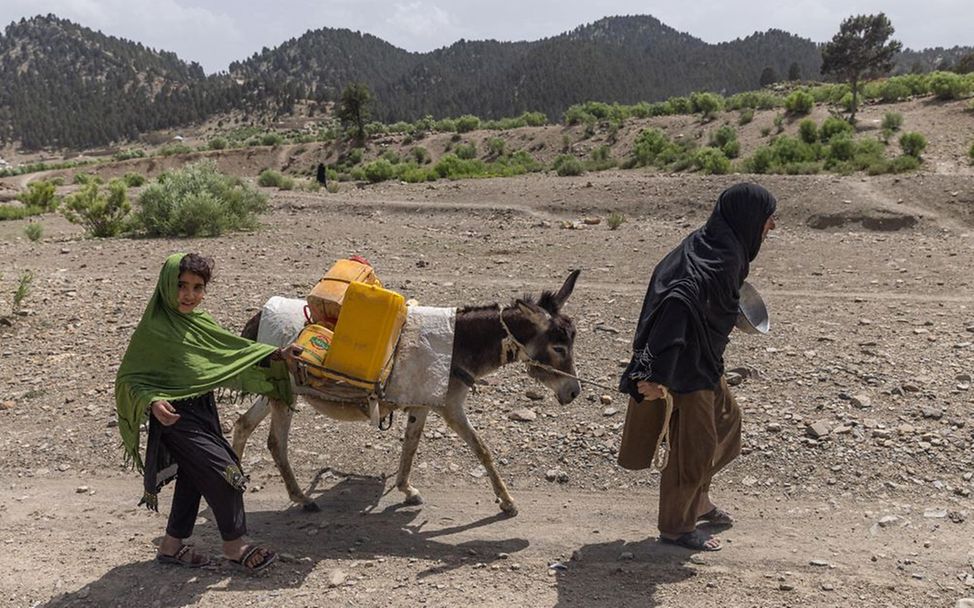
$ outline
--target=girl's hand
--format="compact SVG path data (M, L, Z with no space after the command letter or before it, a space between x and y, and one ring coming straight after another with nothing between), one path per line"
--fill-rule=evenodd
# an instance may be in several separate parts
M156 419L164 426L170 426L174 424L179 420L180 416L169 402L164 400L156 401L151 404L151 410Z
M649 400L656 400L663 399L663 387L659 383L644 381L639 381L637 384L637 390L643 397Z

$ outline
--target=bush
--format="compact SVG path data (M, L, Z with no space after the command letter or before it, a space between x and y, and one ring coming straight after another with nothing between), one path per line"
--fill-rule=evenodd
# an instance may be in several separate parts
M881 125L883 130L887 130L893 132L900 130L903 123L903 118L901 114L894 112L888 112L884 114Z
M609 215L607 219L607 224L610 230L615 230L619 228L625 221L625 216L621 213L616 211L612 211Z
M706 174L727 174L730 170L730 161L721 150L711 147L704 147L695 153L693 159L694 166Z
M354 165L358 164L363 160L364 152L362 148L352 148L346 155L345 162L349 165Z
M140 187L145 184L146 179L143 175L133 172L127 172L122 178L122 179L128 187Z
M576 157L569 155L560 155L554 160L553 167L558 176L575 176L580 175L585 171L582 164Z
M452 179L460 179L462 178L483 175L485 171L483 163L477 159L465 160L458 158L455 154L449 153L442 156L437 163L433 166L433 170L438 177Z
M0 205L0 221L13 220L17 220L42 214L46 211L40 207L26 206Z
M974 143L972 143L971 146L968 151L968 155L971 162L972 163L974 163Z
M504 156L506 146L506 142L502 139L498 137L493 137L488 139L486 143L489 155L492 157Z
M837 163L851 160L856 155L856 146L854 141L850 135L846 134L838 134L829 141L828 159L832 165Z
M213 161L202 161L174 171L164 173L144 190L139 198L140 208L135 215L133 228L150 236L216 236L230 230L249 230L258 227L258 214L268 209L266 197L239 179L219 173Z
M46 181L41 180L32 182L28 184L27 190L18 194L18 199L27 207L34 207L39 208L45 211L53 211L57 206L57 200L55 196L56 189L54 184Z
M382 153L381 157L393 165L397 164L401 162L400 156L398 152L392 149L387 149Z
M261 136L260 143L264 146L274 146L282 144L284 140L282 136L276 133L266 133Z
M750 158L744 162L744 167L747 172L762 174L768 173L771 168L774 161L774 153L770 147L765 146L757 149Z
M851 137L854 132L854 128L846 121L836 117L830 116L824 120L819 130L819 138L822 143L827 143L836 135L846 133Z
M468 160L476 158L477 154L476 148L473 143L461 143L455 147L454 152L459 159Z
M427 164L431 162L431 158L430 154L426 148L419 146L411 148L410 153L415 160L416 163L421 165L423 164Z
M364 166L364 174L366 179L371 183L377 183L391 179L395 175L395 170L392 163L382 157Z
M521 115L521 116L526 126L537 127L546 125L548 121L546 116L540 112L527 112Z
M970 89L970 87L964 78L957 74L949 72L935 72L929 76L929 90L939 99L946 100L959 99L965 96Z
M99 176L86 173L79 173L75 174L72 182L77 185L86 185L90 183L100 184L103 183L101 177Z
M788 113L794 115L806 115L811 111L814 106L815 100L811 94L802 90L798 90L791 93L785 100L785 108Z
M901 148L904 154L919 159L922 153L925 149L927 145L927 140L922 134L915 132L907 132L900 137L899 142Z
M292 190L294 187L294 179L281 173L270 169L265 169L259 174L257 182L260 187L276 187L282 190Z
M169 156L192 153L193 149L185 144L179 143L171 143L165 145L159 149L158 154L162 156Z
M610 145L602 145L591 150L591 160L584 167L590 171L603 171L615 167L617 163L612 157Z
M810 145L804 142L799 139L787 136L780 136L773 142L772 147L776 160L783 165L794 163L809 162L817 160L817 154L815 149Z
M646 166L654 164L657 158L670 144L670 140L661 130L654 128L649 128L641 131L634 143L633 150L633 166Z
M803 119L799 124L799 137L804 143L812 144L818 141L818 128L816 123L810 119Z
M227 140L222 137L216 137L208 141L207 147L211 150L223 150L227 148L228 144Z
M463 115L456 120L456 131L459 133L466 133L478 129L480 126L480 118L472 115Z
M740 112L738 119L738 125L742 126L750 123L753 119L754 114L754 110L750 108L743 108Z
M142 158L146 156L145 151L141 149L130 149L117 152L112 155L113 160L120 161L128 160L138 158Z
M35 242L41 239L43 235L43 228L42 224L34 222L30 222L25 226L24 231L26 236L31 242Z
M96 237L110 237L118 235L125 227L131 206L128 200L126 183L118 178L108 183L108 193L102 192L98 184L90 183L82 187L78 192L66 197L62 210L66 218L73 223L82 224L89 235Z
M740 145L737 139L737 134L733 127L729 125L724 125L711 134L710 139L710 146L720 149L727 158L736 158L740 150Z
M907 98L911 93L910 87L904 82L896 78L890 78L880 86L879 96L882 101L889 103L901 100Z
M693 112L701 114L703 118L709 120L713 118L717 112L723 109L724 105L724 101L722 97L716 94L707 92L697 92L690 95L690 104Z

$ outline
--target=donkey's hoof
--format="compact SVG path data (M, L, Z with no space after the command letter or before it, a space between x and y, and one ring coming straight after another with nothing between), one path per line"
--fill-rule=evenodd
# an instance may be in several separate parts
M404 504L411 506L421 505L425 502L423 498L420 493L414 493L406 496L404 500Z
M503 503L503 501L500 505L501 510L509 517L515 517L518 513L518 509L514 503Z
M302 510L306 512L320 512L321 508L313 501L311 501L302 503Z

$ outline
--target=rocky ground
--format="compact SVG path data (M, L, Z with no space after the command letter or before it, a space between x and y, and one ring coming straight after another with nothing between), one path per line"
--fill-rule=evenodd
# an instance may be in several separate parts
M974 594L973 489L974 469L974 327L972 273L974 186L969 172L872 178L823 176L761 178L780 200L781 225L766 242L750 276L773 310L773 332L764 338L736 333L726 357L745 416L744 453L715 483L716 499L740 518L721 553L693 556L655 543L656 474L623 471L614 462L626 406L617 393L586 387L578 400L564 407L516 367L502 369L467 405L521 507L517 519L500 518L482 468L440 419L429 419L413 477L429 501L422 508L402 507L391 481L397 462L403 420L384 433L359 425L333 423L302 407L292 427L290 454L300 482L313 487L323 512L309 515L290 508L259 428L243 461L253 481L247 499L252 533L287 553L281 566L254 580L220 565L201 572L167 569L150 562L165 519L135 508L141 480L123 467L111 401L114 372L167 253L192 249L214 256L219 266L205 305L225 326L237 328L271 295L303 296L335 258L355 253L369 257L388 286L429 305L482 304L558 287L572 268L583 271L567 309L579 328L575 354L581 376L612 386L627 352L648 275L661 255L703 221L720 189L742 178L657 175L631 171L566 178L543 176L416 185L388 184L324 193L276 193L262 231L198 240L83 240L77 228L53 216L44 218L46 239L32 244L23 237L23 222L0 222L0 342L0 569L0 599L7 606L428 605L687 606L949 606ZM18 275L29 268L36 278L20 315L8 310ZM208 510L198 544L219 550ZM628 219L613 232L603 219L615 209ZM222 409L226 425L246 406L225 402Z

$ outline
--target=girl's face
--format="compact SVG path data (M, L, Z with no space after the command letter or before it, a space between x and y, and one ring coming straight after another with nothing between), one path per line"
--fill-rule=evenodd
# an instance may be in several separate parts
M191 313L204 299L205 295L206 284L200 276L194 273L186 271L180 274L178 278L178 311L185 314Z
M777 218L775 214L768 217L763 228L762 235L762 242L770 231L775 229L777 225Z

